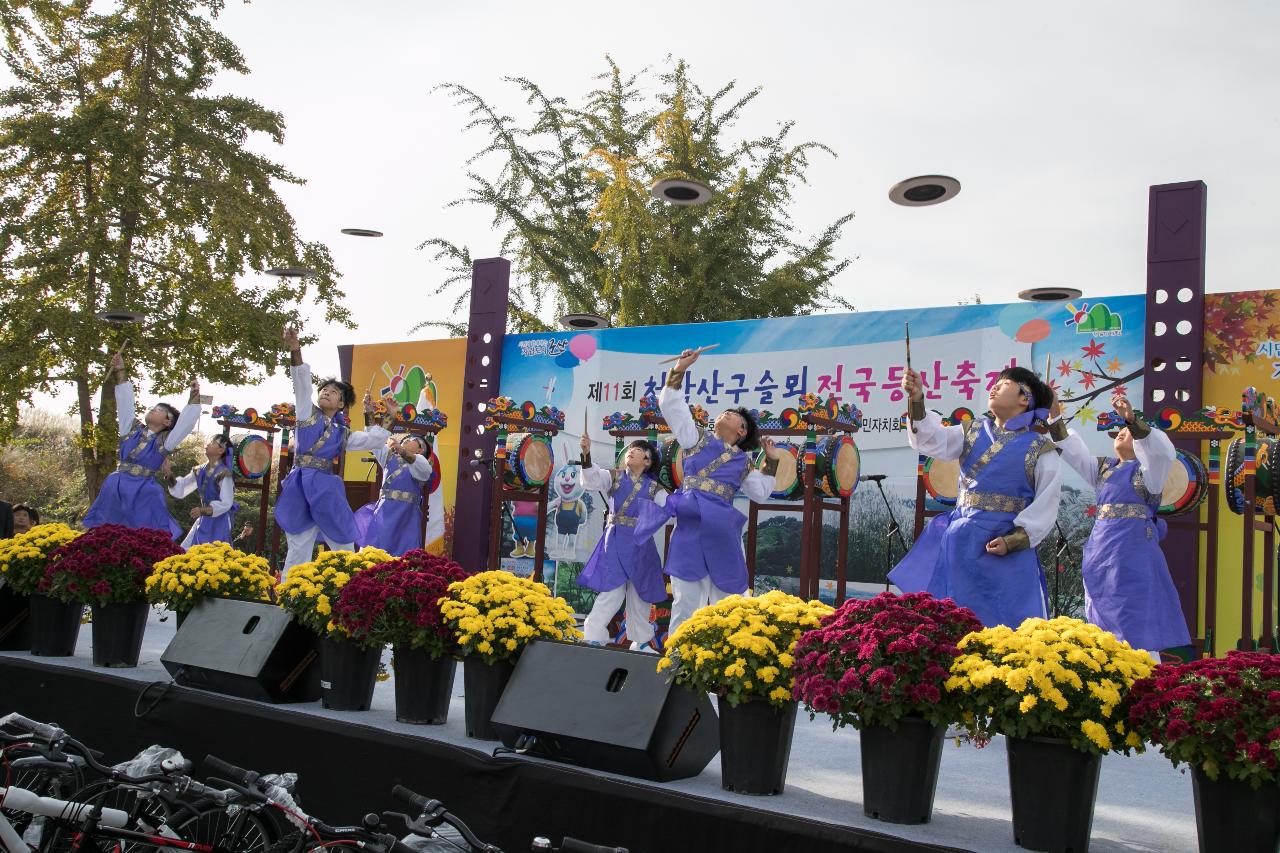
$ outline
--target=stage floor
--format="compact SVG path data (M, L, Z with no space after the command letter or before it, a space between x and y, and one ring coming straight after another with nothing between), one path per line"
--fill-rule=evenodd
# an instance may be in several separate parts
M919 826L897 826L862 816L858 734L852 730L833 731L823 717L810 721L803 712L797 719L786 790L778 797L749 797L722 791L718 757L696 778L663 784L573 768L566 771L688 797L703 798L754 812L757 820L770 814L890 836L919 844L921 849L948 847L990 853L1021 851L1013 842L1003 738L982 749L948 746L944 751L932 823ZM1154 751L1136 757L1108 756L1103 762L1090 849L1095 853L1196 851L1197 845L1190 779ZM459 667L448 724L441 726L413 726L395 721L392 682L379 683L369 712L340 712L323 709L318 702L272 706L232 699L221 700L307 725L324 721L459 747L492 764L533 763L561 769L564 765L524 758L487 759L495 743L475 741L464 735L461 671ZM74 658L36 658L21 652L0 652L25 671L31 666L90 670L100 675L140 682L170 681L158 659L175 631L174 619L163 622L152 612L139 668L108 671L91 666L90 629L84 626ZM370 809L385 798L383 789L366 805L364 791L351 791L344 797L352 809ZM24 707L23 698L0 688L0 713ZM74 733L77 719L86 709L68 707L56 720ZM885 849L868 836L864 846L851 832L852 849ZM304 774L299 787L305 797L315 782ZM597 843L628 844L627 839L596 839ZM355 815L324 815L333 821L349 820ZM686 850L674 838L665 850ZM447 802L446 792L423 791ZM460 808L456 809L465 821L471 818ZM293 769L286 767L263 767L267 770ZM203 755L187 754L198 761Z

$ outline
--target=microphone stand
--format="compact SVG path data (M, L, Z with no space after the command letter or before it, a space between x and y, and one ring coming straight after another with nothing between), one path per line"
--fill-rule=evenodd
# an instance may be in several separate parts
M888 519L885 536L885 551L884 568L885 588L887 592L891 586L888 576L891 567L892 545L893 538L896 536L904 555L909 551L900 527L897 522L891 505L882 487L882 478L878 477L873 479L886 509L888 513Z
M1059 522L1055 519L1055 526L1057 534L1055 557L1055 569L1051 599L1052 618L1056 618L1061 615L1060 610L1060 593L1059 589L1060 577L1063 571L1063 561L1065 556L1069 554L1069 542Z

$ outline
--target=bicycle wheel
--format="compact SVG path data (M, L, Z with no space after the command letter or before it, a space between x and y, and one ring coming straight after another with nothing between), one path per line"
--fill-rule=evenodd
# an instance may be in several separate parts
M65 772L56 772L48 769L18 768L9 772L5 777L0 777L6 787L14 787L29 790L38 795L62 798L69 792L78 790L83 784L83 774L78 768L70 769ZM30 813L12 809L0 809L5 818L20 835L26 832L33 817ZM38 749L12 748L5 753L6 758L11 761L24 757L44 755Z
M276 839L276 832L268 823L245 807L216 807L191 816L171 827L183 840L213 846L232 853L267 853Z
M168 805L158 796L140 796L137 790L110 780L99 780L81 788L68 798L73 801L93 804L126 812L130 817L128 824L129 829L139 829L143 826L154 829L167 822L170 814ZM78 825L58 821L51 832L46 832L47 841L41 844L41 853L67 853L80 829ZM152 849L151 845L105 838L93 838L91 842L105 853L137 853Z

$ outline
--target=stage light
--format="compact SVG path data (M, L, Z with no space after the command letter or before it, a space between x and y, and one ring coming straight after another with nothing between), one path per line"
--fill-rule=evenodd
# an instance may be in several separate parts
M358 228L342 228L341 233L349 236L368 237L380 237L384 236L382 232L374 229Z
M712 198L712 190L704 184L694 180L678 177L668 177L657 180L650 188L650 193L656 198L667 203L678 206L697 206L705 204Z
M889 191L890 200L900 205L912 207L919 207L937 204L950 199L959 193L961 188L960 182L952 177L936 175L928 175L910 178L895 184Z
M610 323L607 318L593 313L570 313L558 318L561 326L569 330L580 331L604 329L610 328Z
M268 275L285 278L303 278L315 275L315 271L304 267L282 267L280 268L272 268L265 271Z
M1042 302L1056 302L1077 299L1082 296L1082 290L1075 288L1060 286L1045 286L1025 290L1018 293L1018 298L1025 301Z

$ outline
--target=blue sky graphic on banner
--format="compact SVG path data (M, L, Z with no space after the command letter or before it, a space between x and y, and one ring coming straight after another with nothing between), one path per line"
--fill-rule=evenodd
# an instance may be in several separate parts
M913 487L916 462L900 423L907 406L898 385L905 362L904 325L910 323L913 367L924 375L929 407L947 415L965 408L980 418L986 411L986 390L1000 370L1013 362L1043 374L1049 360L1049 379L1067 402L1067 415L1097 454L1110 452L1111 440L1098 427L1098 416L1110 410L1110 393L1120 386L1135 400L1141 400L1145 313L1144 296L1130 295L1048 304L1020 303L825 315L686 325L510 335L504 341L501 391L518 402L554 405L566 413L566 430L554 447L557 467L576 455L585 412L598 460L610 460L613 441L601 428L602 417L614 412L639 413L639 398L663 385L667 366L658 363L685 348L716 344L685 377L686 398L713 414L736 405L779 413L807 392L853 404L863 412L864 430L854 437L863 455L862 470L888 474L900 494ZM561 559L586 559L598 533L585 530L570 552L551 553Z

